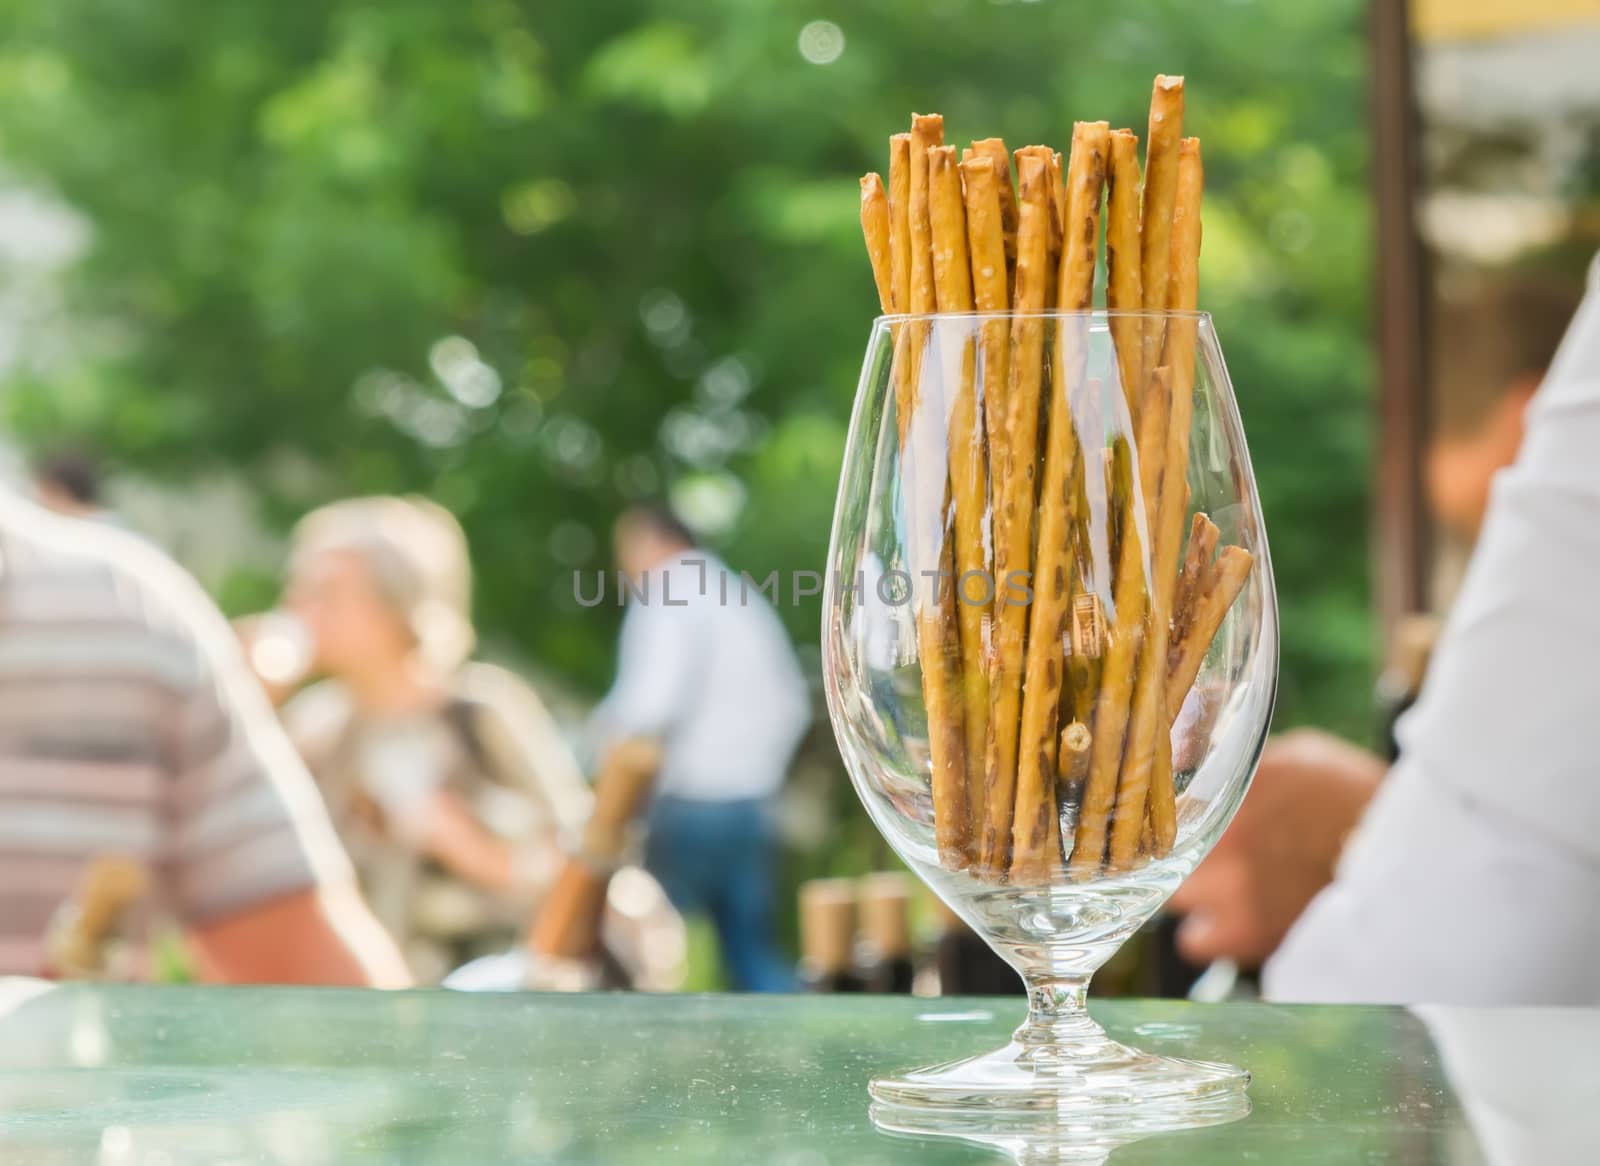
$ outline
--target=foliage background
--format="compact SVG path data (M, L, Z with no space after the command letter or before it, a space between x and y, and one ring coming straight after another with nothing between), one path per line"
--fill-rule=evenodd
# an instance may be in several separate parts
M608 0L604 4L524 0L324 0L319 5L235 0L0 0L0 160L8 179L58 198L88 219L92 239L69 275L59 319L6 372L0 423L32 442L87 434L124 469L181 486L218 470L243 482L264 526L280 531L312 504L355 492L422 491L454 509L477 548L479 619L490 638L586 693L605 685L616 611L577 607L570 571L606 565L608 522L627 498L673 486L732 563L760 574L821 564L849 406L874 299L856 225L856 176L885 164L885 139L915 109L944 111L951 141L992 134L1065 146L1074 117L1142 127L1153 73L1188 74L1191 129L1207 140L1208 196L1201 298L1215 315L1242 403L1272 539L1284 620L1280 725L1312 720L1363 735L1368 727L1371 647L1366 566L1372 363L1369 349L1364 6L1359 0L981 3L958 0ZM260 562L238 562L222 580L222 602L236 612L271 602L276 583ZM821 19L843 30L843 53L821 65L801 54L802 28ZM816 643L816 599L783 611L798 644Z

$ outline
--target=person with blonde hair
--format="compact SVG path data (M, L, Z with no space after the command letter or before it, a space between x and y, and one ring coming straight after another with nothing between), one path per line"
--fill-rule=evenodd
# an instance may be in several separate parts
M590 798L573 757L537 696L516 675L469 659L475 640L470 611L471 569L466 537L450 513L421 497L368 497L335 502L306 516L293 531L285 605L306 636L306 670L323 677L282 706L283 721L317 779L375 912L400 943L419 981L436 981L454 965L510 940L554 875L561 836L580 827ZM258 638L252 653L260 665L265 642Z

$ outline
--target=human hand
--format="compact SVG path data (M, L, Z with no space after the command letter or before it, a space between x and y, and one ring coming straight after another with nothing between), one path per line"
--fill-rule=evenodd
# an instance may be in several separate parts
M1362 815L1388 768L1379 757L1323 731L1301 728L1269 741L1248 796L1215 849L1173 896L1170 909L1187 916L1177 932L1179 952L1195 964L1229 957L1247 966L1258 966L1273 952L1311 899L1330 882L1345 839Z

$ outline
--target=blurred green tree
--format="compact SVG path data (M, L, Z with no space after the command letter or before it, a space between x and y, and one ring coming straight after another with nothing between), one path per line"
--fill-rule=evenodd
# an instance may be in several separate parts
M121 463L170 481L226 466L252 483L266 523L280 529L310 505L349 492L422 491L452 507L467 527L480 562L479 611L485 630L587 690L608 679L615 609L580 610L570 572L606 564L608 522L625 499L674 485L718 531L727 558L754 573L816 567L823 561L837 467L874 296L856 225L856 175L885 165L885 138L916 109L942 109L953 140L989 134L1066 145L1075 116L1141 127L1154 72L1189 74L1191 127L1207 139L1208 195L1202 301L1215 313L1238 386L1271 532L1285 619L1280 724L1311 720L1358 732L1367 725L1371 638L1366 589L1370 393L1363 4L1356 0L1027 4L952 0L615 0L602 4L501 0L356 2L0 0L0 160L15 180L48 190L88 218L93 242L68 283L70 357L16 363L3 396L3 421L26 439L88 433ZM783 610L798 643L815 644L820 610L817 599ZM226 590L233 606L270 601L271 581L246 578Z

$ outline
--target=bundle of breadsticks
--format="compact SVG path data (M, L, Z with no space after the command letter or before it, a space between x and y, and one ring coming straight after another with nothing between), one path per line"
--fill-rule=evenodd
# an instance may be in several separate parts
M1142 178L1137 134L1099 121L1075 124L1068 159L1045 145L1009 151L999 138L945 146L940 115L914 115L910 132L892 135L888 187L876 172L861 179L861 219L882 312L895 317L893 383L907 521L906 554L914 576L953 581L916 598L915 619L928 724L935 837L942 865L1021 885L1129 868L1172 850L1178 827L1171 741L1172 726L1253 563L1248 550L1218 546L1219 530L1203 512L1190 515L1189 448L1195 389L1196 317L1135 313L1196 312L1202 178L1200 142L1183 136L1183 78L1155 78ZM1087 378L1089 318L1048 315L1092 310L1103 219L1110 334L1129 427L1107 441L1100 382ZM977 327L940 328L928 315L977 312ZM963 585L975 571L991 581L986 603ZM1097 558L1113 570L1109 585L1091 585Z

